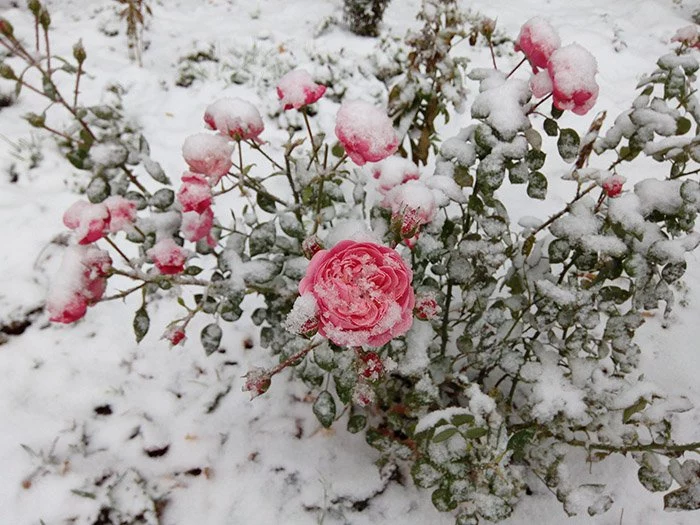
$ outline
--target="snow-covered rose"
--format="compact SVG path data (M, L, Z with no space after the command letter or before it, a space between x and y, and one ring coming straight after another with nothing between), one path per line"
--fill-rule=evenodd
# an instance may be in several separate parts
M211 188L208 181L202 174L187 172L182 177L182 185L179 190L177 196L184 212L188 212L193 211L200 214L212 205L212 195Z
M168 238L159 241L150 249L146 252L154 264L161 274L168 275L178 274L184 271L184 267L188 252L184 249L175 243L174 239Z
M622 191L624 183L626 180L624 177L616 175L612 175L602 180L602 186L603 190L608 197L614 198L620 195Z
M164 333L163 338L167 339L170 342L171 346L176 346L185 340L186 340L186 332L180 327L176 326L169 329Z
M75 291L71 291L64 295L47 298L46 307L49 314L49 320L53 322L68 324L76 321L80 319L86 314L88 302L87 298L82 293Z
M395 187L387 193L381 203L383 207L391 209L393 219L401 222L400 230L403 237L412 237L417 231L419 227L432 221L435 215L437 207L434 195L430 188L419 181L411 180Z
M63 222L69 228L75 231L78 243L82 245L91 243L103 237L105 233L109 228L109 224L110 216L108 208L103 203L95 204L85 201L78 201L66 210L63 216Z
M347 154L356 164L361 166L368 162L377 162L390 156L397 150L399 141L390 120L384 111L366 102L356 100L343 103L337 115L336 120L335 134L344 147Z
M103 201L109 212L109 231L113 233L119 231L129 230L135 221L137 213L137 207L136 203L121 196L112 196Z
M340 242L330 249L317 252L310 262L305 276L299 284L300 294L311 293L316 300L320 334L341 346L382 346L396 336L404 334L411 327L414 302L414 293L411 285L412 271L395 250L375 243L346 240Z
M377 179L377 188L380 192L385 193L389 191L397 185L413 180L419 179L420 175L418 166L410 160L399 156L392 156L384 160L375 167L372 172L374 178Z
M200 173L206 175L210 180L211 185L216 184L222 177L228 173L232 166L231 155L232 155L234 146L224 136L207 133L199 133L190 136L185 139L182 148L183 157L189 166L192 172Z
M288 73L281 78L277 86L277 93L285 110L298 109L306 105L314 103L322 97L326 90L326 86L316 84L309 73L301 68Z
M441 309L432 293L428 295L419 295L416 300L414 311L416 317L422 320L430 320L435 318L440 314Z
M360 365L359 366L359 374L364 378L371 381L375 381L379 379L384 372L384 365L379 355L374 352L366 352L359 356Z
M552 92L553 88L552 81L547 70L542 70L537 73L532 75L529 82L530 89L534 97L539 98L543 97Z
M597 71L597 61L585 48L577 44L571 44L555 51L551 56L547 67L553 88L553 105L560 110L570 110L579 115L587 113L593 106L597 99L599 87L595 79Z
M194 242L209 236L213 223L214 215L211 208L206 208L201 214L193 211L184 213L182 221L181 229L182 237L189 241Z
M672 42L679 42L688 46L689 47L695 47L700 49L700 32L697 25L690 25L679 29L671 39Z
M260 114L256 107L248 102L238 98L225 98L217 101L208 106L205 111L204 120L210 129L214 129L236 140L251 140L256 138L264 129L264 125Z
M540 17L534 17L529 20L522 26L519 34L515 42L515 51L521 51L524 53L535 70L538 68L546 68L550 57L554 51L561 46L561 41L557 32L547 21Z

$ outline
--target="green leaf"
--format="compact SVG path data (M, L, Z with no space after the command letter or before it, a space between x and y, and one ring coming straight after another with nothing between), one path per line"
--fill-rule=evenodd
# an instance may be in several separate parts
M458 506L458 502L453 499L451 492L447 486L442 486L434 491L431 498L434 506L436 507L436 509L442 512L448 512L453 510Z
M432 440L435 443L439 443L447 440L453 436L458 433L458 428L451 427L435 435Z
M274 222L261 223L253 229L249 238L250 255L253 256L260 254L269 252L275 243L276 237L276 230Z
M531 442L535 432L535 428L525 428L514 433L510 438L508 442L507 449L513 451L512 456L512 461L521 461L525 456L525 447Z
M556 121L552 119L548 118L544 122L543 126L545 133L549 136L557 136L559 131L559 127Z
M91 203L99 203L110 197L110 187L106 178L102 176L96 176L90 182L86 190L86 196Z
M568 257L571 250L569 243L566 239L555 239L549 244L548 248L549 262L553 264L556 263L561 263L565 261Z
M211 323L203 328L200 334L200 340L207 356L211 355L219 349L222 336L222 330L217 324Z
M688 118L680 117L675 124L677 124L676 135L682 135L690 131L691 127L691 122Z
M474 416L470 414L456 414L451 419L452 424L456 426L460 426L466 424L472 424L474 421Z
M480 427L474 427L464 431L463 436L467 439L477 439L482 437L488 434L488 429Z
M662 279L669 284L681 278L684 274L686 270L687 264L685 261L674 263L670 263L666 264L662 270L661 275Z
M530 174L529 181L527 189L527 193L529 197L536 199L543 200L546 196L548 183L546 178L541 172L535 171Z
M159 163L147 157L144 157L143 162L144 168L151 177L158 182L170 185L171 183L169 179L166 175L164 171Z
M580 145L580 138L576 131L570 128L565 128L560 130L560 134L557 143L559 153L562 159L567 162L572 162L577 158Z
M150 319L145 307L142 306L139 310L136 311L133 321L133 328L136 338L137 344L144 338L148 331L150 326Z
M542 151L536 149L532 149L527 152L525 159L528 167L531 171L535 171L540 169L544 165L546 157L546 154Z
M172 189L166 188L162 188L154 193L151 199L151 204L155 207L161 210L165 210L173 204L175 198L175 194Z
M629 407L625 408L623 412L623 423L628 423L633 415L643 410L647 406L648 402L644 399L640 398L637 402Z
M474 181L473 176L469 173L469 168L461 165L456 165L455 168L453 177L456 183L461 187L469 187L473 186Z
M348 419L347 428L348 431L353 434L357 433L363 430L367 423L367 419L365 415L359 414L354 414Z
M682 487L666 494L664 497L664 510L700 510L700 490L698 490L697 485L689 485L691 486Z
M274 199L268 192L258 191L256 199L257 203L260 208L269 213L276 213L276 204Z
M614 286L606 286L600 290L600 297L605 301L613 301L614 303L619 305L624 303L631 296L631 292L620 287Z
M324 390L319 395L314 403L312 410L315 415L323 427L328 428L331 426L335 419L336 413L336 405L333 397L330 392Z
M558 119L559 118L563 115L564 111L557 108L553 105L552 104L551 113L551 114L554 119Z

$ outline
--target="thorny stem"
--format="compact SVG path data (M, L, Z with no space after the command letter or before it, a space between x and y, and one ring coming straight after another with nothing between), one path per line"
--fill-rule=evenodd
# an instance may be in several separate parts
M538 107L547 100L552 97L551 91L548 95L543 98L527 111L526 115L533 113L536 109Z
M112 268L112 273L147 283L155 283L167 280L178 285L204 286L205 287L210 286L210 282L190 276L176 275L163 276L159 274L155 275L148 274L140 270L124 270Z
M275 375L284 369L297 361L302 358L315 348L321 345L323 341L318 341L299 351L289 357L268 371L268 376L271 377Z
M104 237L104 238L117 252L124 260L129 266L133 266L130 260L119 247L113 240L108 237Z
M51 54L49 41L49 37L48 28L44 28L44 36L46 51L47 71L49 79L52 73L51 66Z
M670 177L671 180L673 180L681 177L698 173L700 173L700 169L696 169L696 170L681 173Z
M520 66L526 62L527 58L528 57L524 57L508 74L506 77L506 79L510 78L520 67Z
M488 37L488 43L492 61L493 66L495 70L499 70L497 65L493 46L492 39Z
M532 238L555 221L566 213L570 211L572 205L593 190L599 185L593 183L583 191L579 194L570 202L566 206L566 207L551 217L529 234L528 238Z
M258 144L251 140L246 140L245 143L249 145L253 149L261 154L270 162L277 168L281 171L284 171L284 167L277 162L258 145Z
M131 182L140 190L147 196L150 196L150 192L137 180L137 178L130 169L126 167L127 166L123 164L120 166Z
M76 75L76 79L74 92L73 107L75 109L77 109L78 96L79 92L79 86L81 78L82 72L82 62L78 62L78 69Z
M449 335L448 328L450 306L452 297L452 293L453 283L449 280L447 286L446 295L445 306L443 314L443 318L441 326L441 355L445 354Z
M307 170L310 168L312 163L317 160L318 149L316 147L314 138L310 123L307 112L306 106L302 106L301 110L310 141L312 149L312 155L307 166Z
M121 299L126 297L132 293L144 287L148 283L144 283L141 284L113 295L101 298L98 302L104 302L114 300Z

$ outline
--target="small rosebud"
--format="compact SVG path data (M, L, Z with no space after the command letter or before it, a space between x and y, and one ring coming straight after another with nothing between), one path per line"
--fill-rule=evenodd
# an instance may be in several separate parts
M378 380L384 372L384 365L378 354L374 352L366 352L360 356L359 374L366 379L372 381Z
M9 66L3 63L0 63L0 78L3 78L9 80L15 80L16 76L13 69Z
M425 295L423 296L418 296L415 303L414 312L417 318L423 320L430 320L435 318L440 313L441 309L433 295Z
M620 195L625 181L625 178L617 175L613 175L606 178L602 181L602 188L608 198L614 198Z
M86 52L81 39L73 47L73 55L77 62L80 64L84 62L86 58Z
M267 370L260 368L255 368L249 372L244 376L245 382L242 390L247 391L251 393L251 400L265 393L269 389L271 382L271 378Z
M178 327L173 327L164 333L163 338L167 339L170 342L171 346L176 346L182 342L186 339L186 333L182 328Z
M8 36L12 36L13 34L13 26L5 19L0 19L0 34L2 34Z
M318 332L319 326L319 322L317 317L313 317L305 321L300 330L300 335L308 338L312 338Z
M39 16L39 22L45 31L46 30L47 30L51 23L51 18L49 13L47 9L43 8L40 13Z
M28 0L27 5L27 6L30 11L34 16L38 16L39 13L41 9L41 3L37 0Z
M305 256L310 260L316 253L324 248L319 238L315 235L311 235L304 240L302 244L302 249Z
M496 26L496 20L486 17L482 21L480 29L482 35L483 35L489 40L490 40L495 30Z
M370 385L364 382L357 382L353 390L352 397L352 402L361 407L365 407L373 403L376 399L376 395L374 391Z

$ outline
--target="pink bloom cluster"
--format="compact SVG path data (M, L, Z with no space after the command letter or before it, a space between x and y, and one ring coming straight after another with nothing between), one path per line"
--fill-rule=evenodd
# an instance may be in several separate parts
M357 165L361 166L368 162L378 162L392 155L398 148L399 140L393 128L391 121L383 111L368 103L358 100L343 103L337 114L336 121L335 134L344 147L347 154Z
M530 83L531 92L537 97L543 97L552 92L554 106L561 110L570 110L577 114L582 115L588 112L596 102L599 90L595 77L597 70L597 63L594 57L580 45L574 43L563 47L556 31L548 22L539 17L534 17L523 25L515 44L516 51L522 51L532 65L534 73Z
M112 196L97 204L79 200L67 209L63 216L64 225L74 231L79 244L83 245L92 243L104 237L107 232L115 232L130 229L136 218L136 203L120 196Z
M172 238L166 238L159 241L150 249L146 253L152 261L161 274L168 275L174 275L183 272L186 260L188 255L188 251L179 246Z
M53 281L47 297L46 305L50 321L62 323L73 323L84 316L89 305L93 304L101 299L106 289L106 277L111 268L112 260L108 253L93 246L71 246L66 249L58 275Z
M312 258L305 276L299 284L300 295L309 294L315 298L319 333L339 345L357 347L365 345L382 346L395 337L404 334L412 325L412 314L415 300L411 282L413 273L396 251L388 247L373 243L343 240L329 250L320 250Z
M671 39L672 42L678 42L688 47L700 49L700 32L697 25L689 25L678 30L675 34Z
M288 73L281 78L277 86L277 93L280 100L283 105L284 110L297 109L313 103L319 100L325 94L327 87L314 82L311 76L306 70L298 69Z

